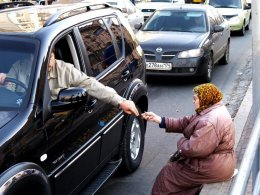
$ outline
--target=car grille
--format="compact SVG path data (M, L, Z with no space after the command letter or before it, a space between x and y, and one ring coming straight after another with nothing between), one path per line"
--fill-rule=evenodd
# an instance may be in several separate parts
M144 53L146 60L150 61L148 60L150 60L154 61L155 60L155 56L154 52L144 50Z
M168 52L164 52L162 56L162 60L168 61L173 59L178 52L174 51L170 51Z
M164 61L169 61L173 59L178 52L176 51L166 51L168 52L164 52L161 56L161 60ZM144 53L146 60L150 61L148 60L154 61L156 60L156 56L155 53L150 51L144 50Z

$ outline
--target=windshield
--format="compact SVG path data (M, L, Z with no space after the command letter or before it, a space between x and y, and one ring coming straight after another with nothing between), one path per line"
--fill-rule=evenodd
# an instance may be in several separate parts
M117 4L117 2L113 1L107 1L108 4L116 6Z
M209 3L209 5L211 5L216 8L242 8L241 1L239 0L210 0Z
M8 39L0 39L0 60L1 58L0 67L0 74L2 78L5 77L4 82L0 82L0 110L13 109L19 109L26 104L29 96L29 90L28 86L32 79L32 74L31 73L33 65L36 47L34 43L20 40L16 38Z
M168 31L189 32L197 32L202 33L207 32L207 25L206 18L204 12L196 11L197 12L191 11L172 11L165 10L161 11L156 11L143 28L143 31Z

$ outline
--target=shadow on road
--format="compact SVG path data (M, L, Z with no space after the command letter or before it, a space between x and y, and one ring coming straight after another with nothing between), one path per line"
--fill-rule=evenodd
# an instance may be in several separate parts
M176 76L178 77L164 76L150 76L146 78L146 80L148 85L159 86L178 86L197 85L202 83L202 81L197 77L184 77Z

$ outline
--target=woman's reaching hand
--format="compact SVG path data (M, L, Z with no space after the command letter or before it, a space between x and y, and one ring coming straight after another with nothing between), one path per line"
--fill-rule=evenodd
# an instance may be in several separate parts
M152 112L146 112L142 114L142 117L148 121L154 122L160 124L162 120L161 116L159 116Z

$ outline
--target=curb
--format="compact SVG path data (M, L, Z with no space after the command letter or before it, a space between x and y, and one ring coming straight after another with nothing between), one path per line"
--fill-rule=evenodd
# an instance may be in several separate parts
M252 105L252 80L248 88L245 96L234 119L235 129L235 144L234 149L236 149L242 134L242 132L243 132L248 118ZM207 195L211 194L218 195L227 195L229 191L229 188L231 184L233 179L225 182L214 183L210 184L204 184L202 189L200 193L200 195Z

